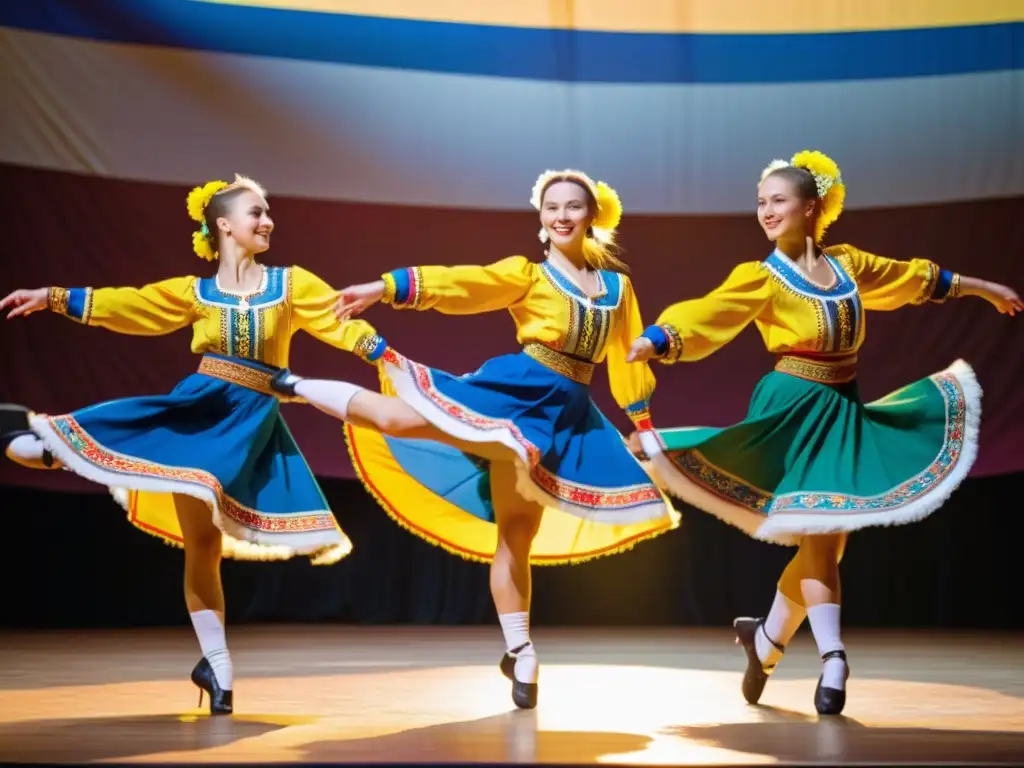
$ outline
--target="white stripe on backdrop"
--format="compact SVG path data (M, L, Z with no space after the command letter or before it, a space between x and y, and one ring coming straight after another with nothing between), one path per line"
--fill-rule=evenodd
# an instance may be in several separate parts
M772 85L584 85L426 73L105 43L0 28L0 94L6 115L0 126L0 162L183 185L237 170L259 177L274 194L382 203L489 209L524 209L536 174L548 167L581 167L618 188L630 213L727 213L751 210L758 171L769 161L805 147L818 147L839 160L849 187L848 205L853 209L1024 195L1024 110L1024 71L908 79Z

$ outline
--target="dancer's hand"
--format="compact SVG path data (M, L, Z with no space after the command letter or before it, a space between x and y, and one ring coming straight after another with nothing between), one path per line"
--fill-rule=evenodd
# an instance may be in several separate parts
M19 316L25 316L41 310L47 309L49 301L49 288L40 288L36 289L19 289L5 296L0 302L0 310L11 307L7 315L7 320Z
M647 361L655 355L654 345L648 338L641 336L633 342L625 361L630 363Z
M634 431L627 439L627 447L630 452L640 460L648 460L640 439L640 435L638 431Z
M987 300L1001 313L1013 316L1018 312L1024 311L1024 303L1013 289L1002 285L985 281L974 290L975 295Z
M335 313L340 320L345 321L356 315L360 314L375 303L382 299L385 288L384 280L379 280L375 282L351 286L342 290L335 305Z

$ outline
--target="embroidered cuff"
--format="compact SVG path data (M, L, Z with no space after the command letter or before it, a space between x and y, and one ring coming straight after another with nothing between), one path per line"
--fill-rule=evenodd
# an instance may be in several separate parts
M665 364L676 363L681 357L683 350L682 338L678 330L670 324L650 325L644 332L642 336L651 340L655 347L656 359Z
M50 287L48 295L48 308L55 313L65 316L67 315L68 299L69 292L66 288L56 287Z
M960 274L942 268L938 273L938 277L928 300L934 303L943 303L949 299L954 299L960 297Z
M669 339L664 330L660 326L654 325L645 329L641 336L648 339L652 344L657 357L663 356L668 349L669 343Z
M961 273L953 273L951 280L951 286L947 298L954 299L961 297Z
M360 337L353 348L353 353L362 359L371 363L377 361L384 353L387 348L387 344L384 338L375 333L367 333Z
M52 286L49 290L48 304L50 311L87 325L91 316L93 292L91 288L76 288L68 289Z
M650 400L643 400L628 405L624 410L635 426L639 430L648 430L653 429L653 425L651 417L650 404Z
M385 285L384 291L381 300L382 303L387 304L394 304L396 293L396 282L392 273L384 273L381 277Z
M405 269L395 270L382 276L385 283L385 291L382 301L391 304L397 308L417 308L420 302L422 281L420 267L414 267Z

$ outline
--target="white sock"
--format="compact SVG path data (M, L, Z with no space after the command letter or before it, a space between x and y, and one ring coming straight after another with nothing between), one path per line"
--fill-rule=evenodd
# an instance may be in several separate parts
M777 590L773 604L765 620L762 629L755 634L755 645L757 654L763 665L770 668L781 660L783 654L771 641L782 646L787 645L807 615L804 607L790 600Z
M9 457L13 460L21 459L27 461L41 461L45 447L43 442L39 437L34 434L24 434L16 437L8 444L6 451Z
M347 382L339 381L317 380L303 379L296 384L294 388L296 394L305 399L308 403L338 419L345 421L348 417L348 406L351 400L355 395L364 390L364 388Z
M211 666L218 683L223 690L231 690L233 683L233 668L226 641L225 630L216 612L208 609L190 613L190 617L196 633L203 654Z
M821 604L807 608L807 614L820 655L837 650L846 650L840 638L840 621L841 607L837 604ZM848 665L841 658L831 658L823 663L822 686L845 691L845 684L848 673Z
M534 647L529 635L529 612L518 612L498 615L503 632L507 649L516 660L514 674L518 681L528 683L536 683L539 675L539 664Z
M47 465L44 461L44 456L47 452L43 442L36 434L23 434L15 438L8 443L5 453L10 460L27 468L38 469L56 468L62 465L51 454L50 458L51 464Z

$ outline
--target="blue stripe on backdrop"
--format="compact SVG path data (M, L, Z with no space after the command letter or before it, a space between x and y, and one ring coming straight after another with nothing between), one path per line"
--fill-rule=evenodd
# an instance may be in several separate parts
M1024 22L924 29L818 34L691 34L621 33L487 26L263 8L177 0L14 0L0 4L0 26L109 41L401 69L571 82L648 83L774 83L931 76L1024 68Z

